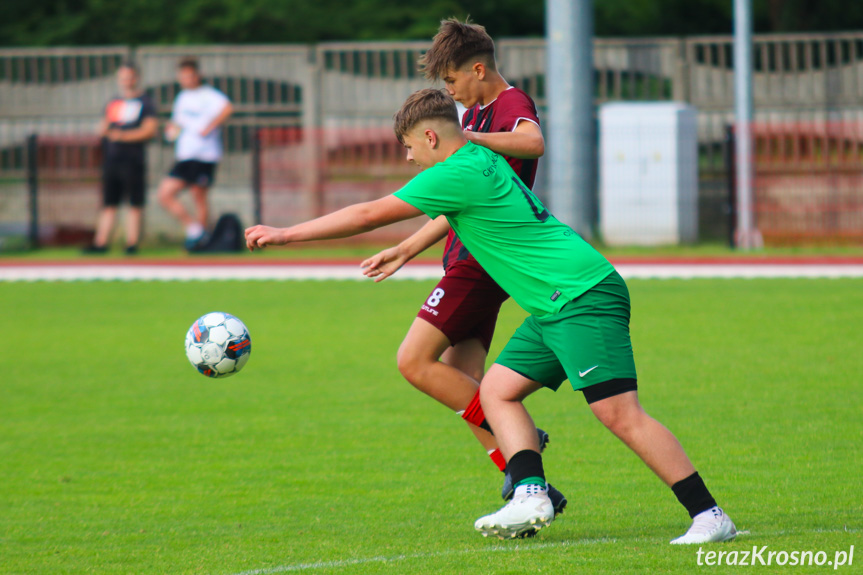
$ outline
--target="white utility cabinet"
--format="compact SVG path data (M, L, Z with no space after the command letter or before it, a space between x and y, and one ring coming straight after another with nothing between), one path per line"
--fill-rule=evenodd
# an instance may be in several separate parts
M646 103L611 103L603 105L600 110L600 225L604 242L610 245L662 245L695 242L698 235L698 167L696 109L688 105L674 102L650 102Z

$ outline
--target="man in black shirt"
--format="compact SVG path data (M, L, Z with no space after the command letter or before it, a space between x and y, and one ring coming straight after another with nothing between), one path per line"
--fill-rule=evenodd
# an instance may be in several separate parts
M99 215L96 233L92 244L85 249L85 253L106 253L116 218L116 212L122 197L128 196L130 206L126 222L126 254L136 254L141 231L142 215L146 197L146 166L145 143L158 133L158 124L155 107L151 99L138 88L139 74L134 64L126 62L117 71L117 82L121 94L108 101L99 130L104 142L103 193L103 207Z

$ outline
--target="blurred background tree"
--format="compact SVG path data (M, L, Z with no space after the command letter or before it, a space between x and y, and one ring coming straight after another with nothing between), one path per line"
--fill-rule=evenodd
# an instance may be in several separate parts
M470 17L486 26L494 37L542 36L544 31L544 0L427 0L421 3L408 3L400 0L126 0L0 0L0 46L110 45L222 43L305 43L338 40L372 40L427 39L433 35L442 16ZM595 28L597 36L666 36L732 33L732 0L595 0ZM863 29L863 0L753 0L756 32L833 31Z

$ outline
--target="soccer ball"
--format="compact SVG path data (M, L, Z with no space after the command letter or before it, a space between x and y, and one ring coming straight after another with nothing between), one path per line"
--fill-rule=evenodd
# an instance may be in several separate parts
M230 314L222 312L211 312L201 317L193 323L186 334L185 347L187 357L192 365L203 375L215 378L230 376L240 371L249 359L251 348L250 334L242 321Z

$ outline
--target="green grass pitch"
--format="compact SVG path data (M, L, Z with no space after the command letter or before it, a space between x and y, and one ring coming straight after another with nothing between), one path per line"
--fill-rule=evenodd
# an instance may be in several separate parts
M397 347L432 282L382 282L32 283L0 284L0 307L4 331L0 385L0 574L108 574L429 573L652 573L738 572L746 568L696 566L696 548L667 545L690 521L669 490L592 417L580 393L541 391L526 402L538 424L553 436L544 461L549 479L570 497L567 513L531 541L485 540L472 529L474 519L499 508L500 475L456 416L404 383L394 366ZM838 569L856 573L863 562L860 453L863 442L863 280L695 280L629 282L633 300L633 335L643 406L676 433L720 502L745 534L712 550L746 550L765 545L776 551L857 551L853 566ZM252 358L242 373L220 381L203 378L187 363L181 342L192 320L213 309L231 312L248 324L253 342ZM525 314L511 302L502 312L492 359ZM826 567L755 567L752 572L826 572Z

